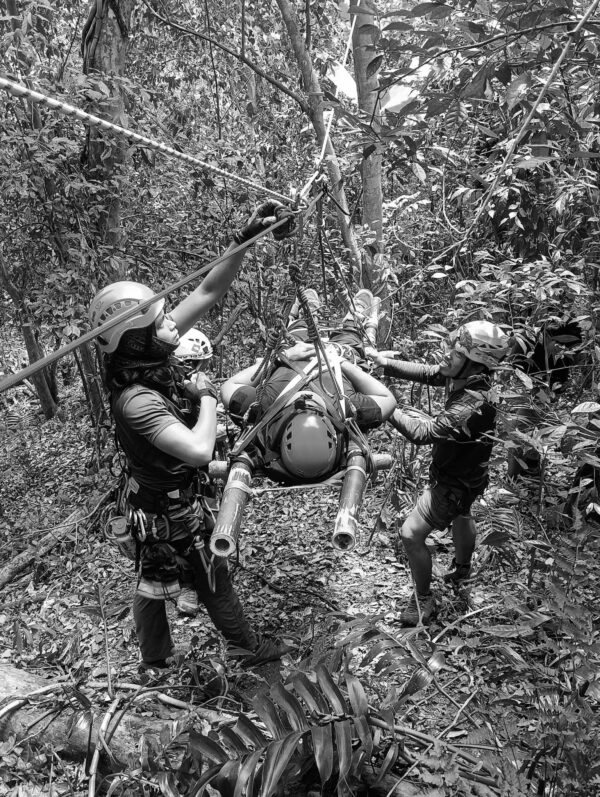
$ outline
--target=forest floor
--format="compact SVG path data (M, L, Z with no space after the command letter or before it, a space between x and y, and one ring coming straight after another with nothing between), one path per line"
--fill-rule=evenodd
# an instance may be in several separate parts
M249 673L224 657L222 644L204 612L191 620L169 608L175 642L186 658L165 680L165 692L211 707L251 711L251 696L267 691L275 675L287 680L324 662L333 674L351 671L362 683L370 705L394 714L395 722L424 736L404 738L399 751L415 751L417 764L402 767L398 754L385 765L399 780L397 795L590 795L600 794L600 769L597 754L600 696L598 586L600 579L598 531L586 528L564 535L556 521L555 503L569 478L559 457L550 471L541 506L536 484L515 486L504 478L504 453L498 451L486 500L474 508L480 531L473 576L467 587L456 593L440 579L452 559L451 539L445 531L431 535L438 614L431 628L402 629L397 618L412 591L407 563L395 550L397 512L410 505L427 472L408 447L396 452L404 464L391 475L384 472L366 495L361 515L362 539L355 552L339 554L329 542L337 507L336 489L267 492L255 497L247 508L238 560L232 562L233 579L250 621L260 632L276 636L294 646L280 666ZM135 581L133 566L105 539L97 508L114 480L100 449L83 400L75 392L63 402L64 418L44 422L30 408L30 396L22 387L12 393L0 432L0 539L4 569L22 551L31 551L28 561L0 590L0 663L74 684L100 713L120 690L141 682L130 608ZM12 739L0 741L0 795L87 794L85 765L63 759L57 751ZM167 726L182 713L156 698L143 703L142 715L162 718ZM224 677L226 698L197 697L215 672ZM35 556L36 543L53 532L57 540L44 556ZM374 435L375 450L398 445L385 430ZM175 788L157 780L147 793L182 794ZM494 783L482 775L480 761L497 773ZM77 511L77 522L60 526Z

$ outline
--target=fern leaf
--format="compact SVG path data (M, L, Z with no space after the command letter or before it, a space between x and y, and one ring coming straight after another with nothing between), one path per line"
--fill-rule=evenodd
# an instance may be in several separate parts
M265 725L271 735L275 739L279 739L283 737L289 732L290 728L286 727L273 702L265 695L257 695L252 701L253 707L258 716Z
M262 785L260 793L260 797L269 797L282 781L284 772L297 747L299 741L306 732L294 732L283 739L272 742L267 749L262 774Z
M285 688L280 680L271 687L270 696L287 715L294 730L299 731L305 731L309 726L305 714L298 699Z
M329 723L322 726L313 726L311 729L312 740L315 760L323 786L329 780L333 772L334 758L334 751L332 734L333 730L332 725Z
M329 672L323 665L319 665L315 670L319 683L323 692L328 699L334 711L339 714L344 714L348 713L348 708L345 700L341 692Z

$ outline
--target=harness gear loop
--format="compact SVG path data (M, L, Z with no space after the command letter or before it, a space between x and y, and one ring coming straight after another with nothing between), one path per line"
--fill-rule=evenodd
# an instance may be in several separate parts
M198 542L195 546L197 552L201 563L206 575L208 584L210 590L214 595L216 588L216 578L215 557L214 553L209 557L206 552L203 538L199 537Z

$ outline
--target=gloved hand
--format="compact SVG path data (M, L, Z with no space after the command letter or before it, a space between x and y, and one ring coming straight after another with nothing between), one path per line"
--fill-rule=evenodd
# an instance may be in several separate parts
M378 351L377 349L371 346L365 346L365 355L374 363L376 367L381 367L385 365L385 359L397 359L400 352L393 350Z
M281 240L292 235L295 230L295 220L293 212L287 207L282 204L275 201L268 201L258 206L253 213L246 225L234 234L233 239L235 243L239 245L250 240L266 228L286 218L286 223L277 228L273 233L275 240Z
M198 372L193 375L193 381L187 382L184 388L186 395L192 400L198 402L205 396L209 396L217 400L217 389L208 377L202 372Z

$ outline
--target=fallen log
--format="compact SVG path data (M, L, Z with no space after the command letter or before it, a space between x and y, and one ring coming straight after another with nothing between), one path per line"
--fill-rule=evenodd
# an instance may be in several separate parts
M80 761L90 760L97 746L101 747L100 762L103 770L120 771L132 761L142 736L153 746L159 747L159 736L167 720L135 714L131 702L132 687L128 684L122 702L126 709L114 713L103 738L99 739L99 731L105 715L68 681L50 680L0 662L0 741L7 741L11 736L35 746L48 745L68 758ZM222 720L231 715L191 705L165 696L157 695L173 707L190 711L212 722ZM140 695L147 696L149 689L139 686Z

